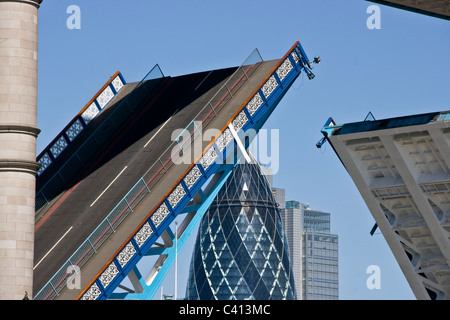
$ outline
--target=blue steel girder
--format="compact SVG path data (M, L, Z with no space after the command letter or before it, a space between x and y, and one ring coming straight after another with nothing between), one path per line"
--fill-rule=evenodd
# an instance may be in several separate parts
M293 46L278 63L221 130L221 135L217 136L202 152L202 156L192 164L170 192L181 189L183 196L172 206L169 200L170 194L157 205L143 222L127 243L122 245L110 263L101 269L97 278L91 280L89 284L82 290L76 299L86 299L101 300L111 298L137 297L137 295L112 294L132 270L134 279L140 282L145 292L141 297L150 298L154 293L176 257L169 248L156 252L162 256L167 254L165 270L160 270L150 285L145 284L136 266L140 259L145 256L163 234L173 239L173 235L166 231L177 216L186 212L186 206L191 202L201 189L208 185L211 178L222 172L221 177L208 187L212 190L202 202L197 211L196 216L187 227L186 236L179 245L184 246L185 241L195 228L211 202L242 155L246 153L245 149L268 118L292 84L303 71L307 74L309 79L313 79L309 61L300 43L296 42ZM225 140L229 143L222 151L216 142ZM234 138L228 139L229 135L230 130ZM154 216L162 219L154 220Z

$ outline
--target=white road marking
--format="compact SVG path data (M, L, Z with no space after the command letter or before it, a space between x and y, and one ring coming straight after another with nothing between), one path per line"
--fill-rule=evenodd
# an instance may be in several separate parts
M47 253L34 267L33 270L44 260L47 256L59 243L68 233L73 227L73 226L69 228L66 232L55 244Z
M170 118L166 120L166 121L158 130L149 140L144 146L143 148L145 148L154 138L164 127L169 121L172 117L172 115Z
M127 166L125 166L122 170L114 179L103 191L95 200L90 206L91 208L100 198L112 185L120 176L127 168Z

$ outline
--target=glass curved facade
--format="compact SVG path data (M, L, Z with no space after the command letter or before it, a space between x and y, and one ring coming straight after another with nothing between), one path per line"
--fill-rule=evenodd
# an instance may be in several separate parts
M262 173L259 165L253 160L253 164L238 164L212 203L200 224L191 261L188 283L186 291L186 298L190 300L292 300L296 298L292 272L290 266L289 253L279 211L266 178Z

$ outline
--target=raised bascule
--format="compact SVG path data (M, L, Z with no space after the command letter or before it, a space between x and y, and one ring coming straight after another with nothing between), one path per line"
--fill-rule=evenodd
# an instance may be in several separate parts
M379 120L367 116L366 121L337 125L331 117L321 131L325 137L317 144L319 148L325 141L329 142L354 182L376 222L371 234L376 228L380 229L417 299L450 300L450 112L433 112L431 113Z
M450 20L450 0L428 0L424 1L410 0L365 0L368 1L389 6L400 9L405 10L446 20Z
M142 81L127 83L120 71L113 75L110 79L37 158L41 166L37 174L34 273L34 299L42 300L55 299L151 299L189 237L193 232L212 201L241 157L248 157L247 149L255 134L261 128L295 80L304 72L309 79L313 79L312 65L299 42L296 42L281 59L264 61L257 49L238 67L202 72L175 77L165 76L157 64Z

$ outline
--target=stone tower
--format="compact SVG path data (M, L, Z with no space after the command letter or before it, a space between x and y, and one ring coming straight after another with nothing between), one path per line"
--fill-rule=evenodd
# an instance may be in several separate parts
M37 104L38 8L43 0L0 0L0 299L5 300L22 299L27 291L32 298L35 210L35 189L36 173L39 166L36 161L36 139L39 132L37 128Z

